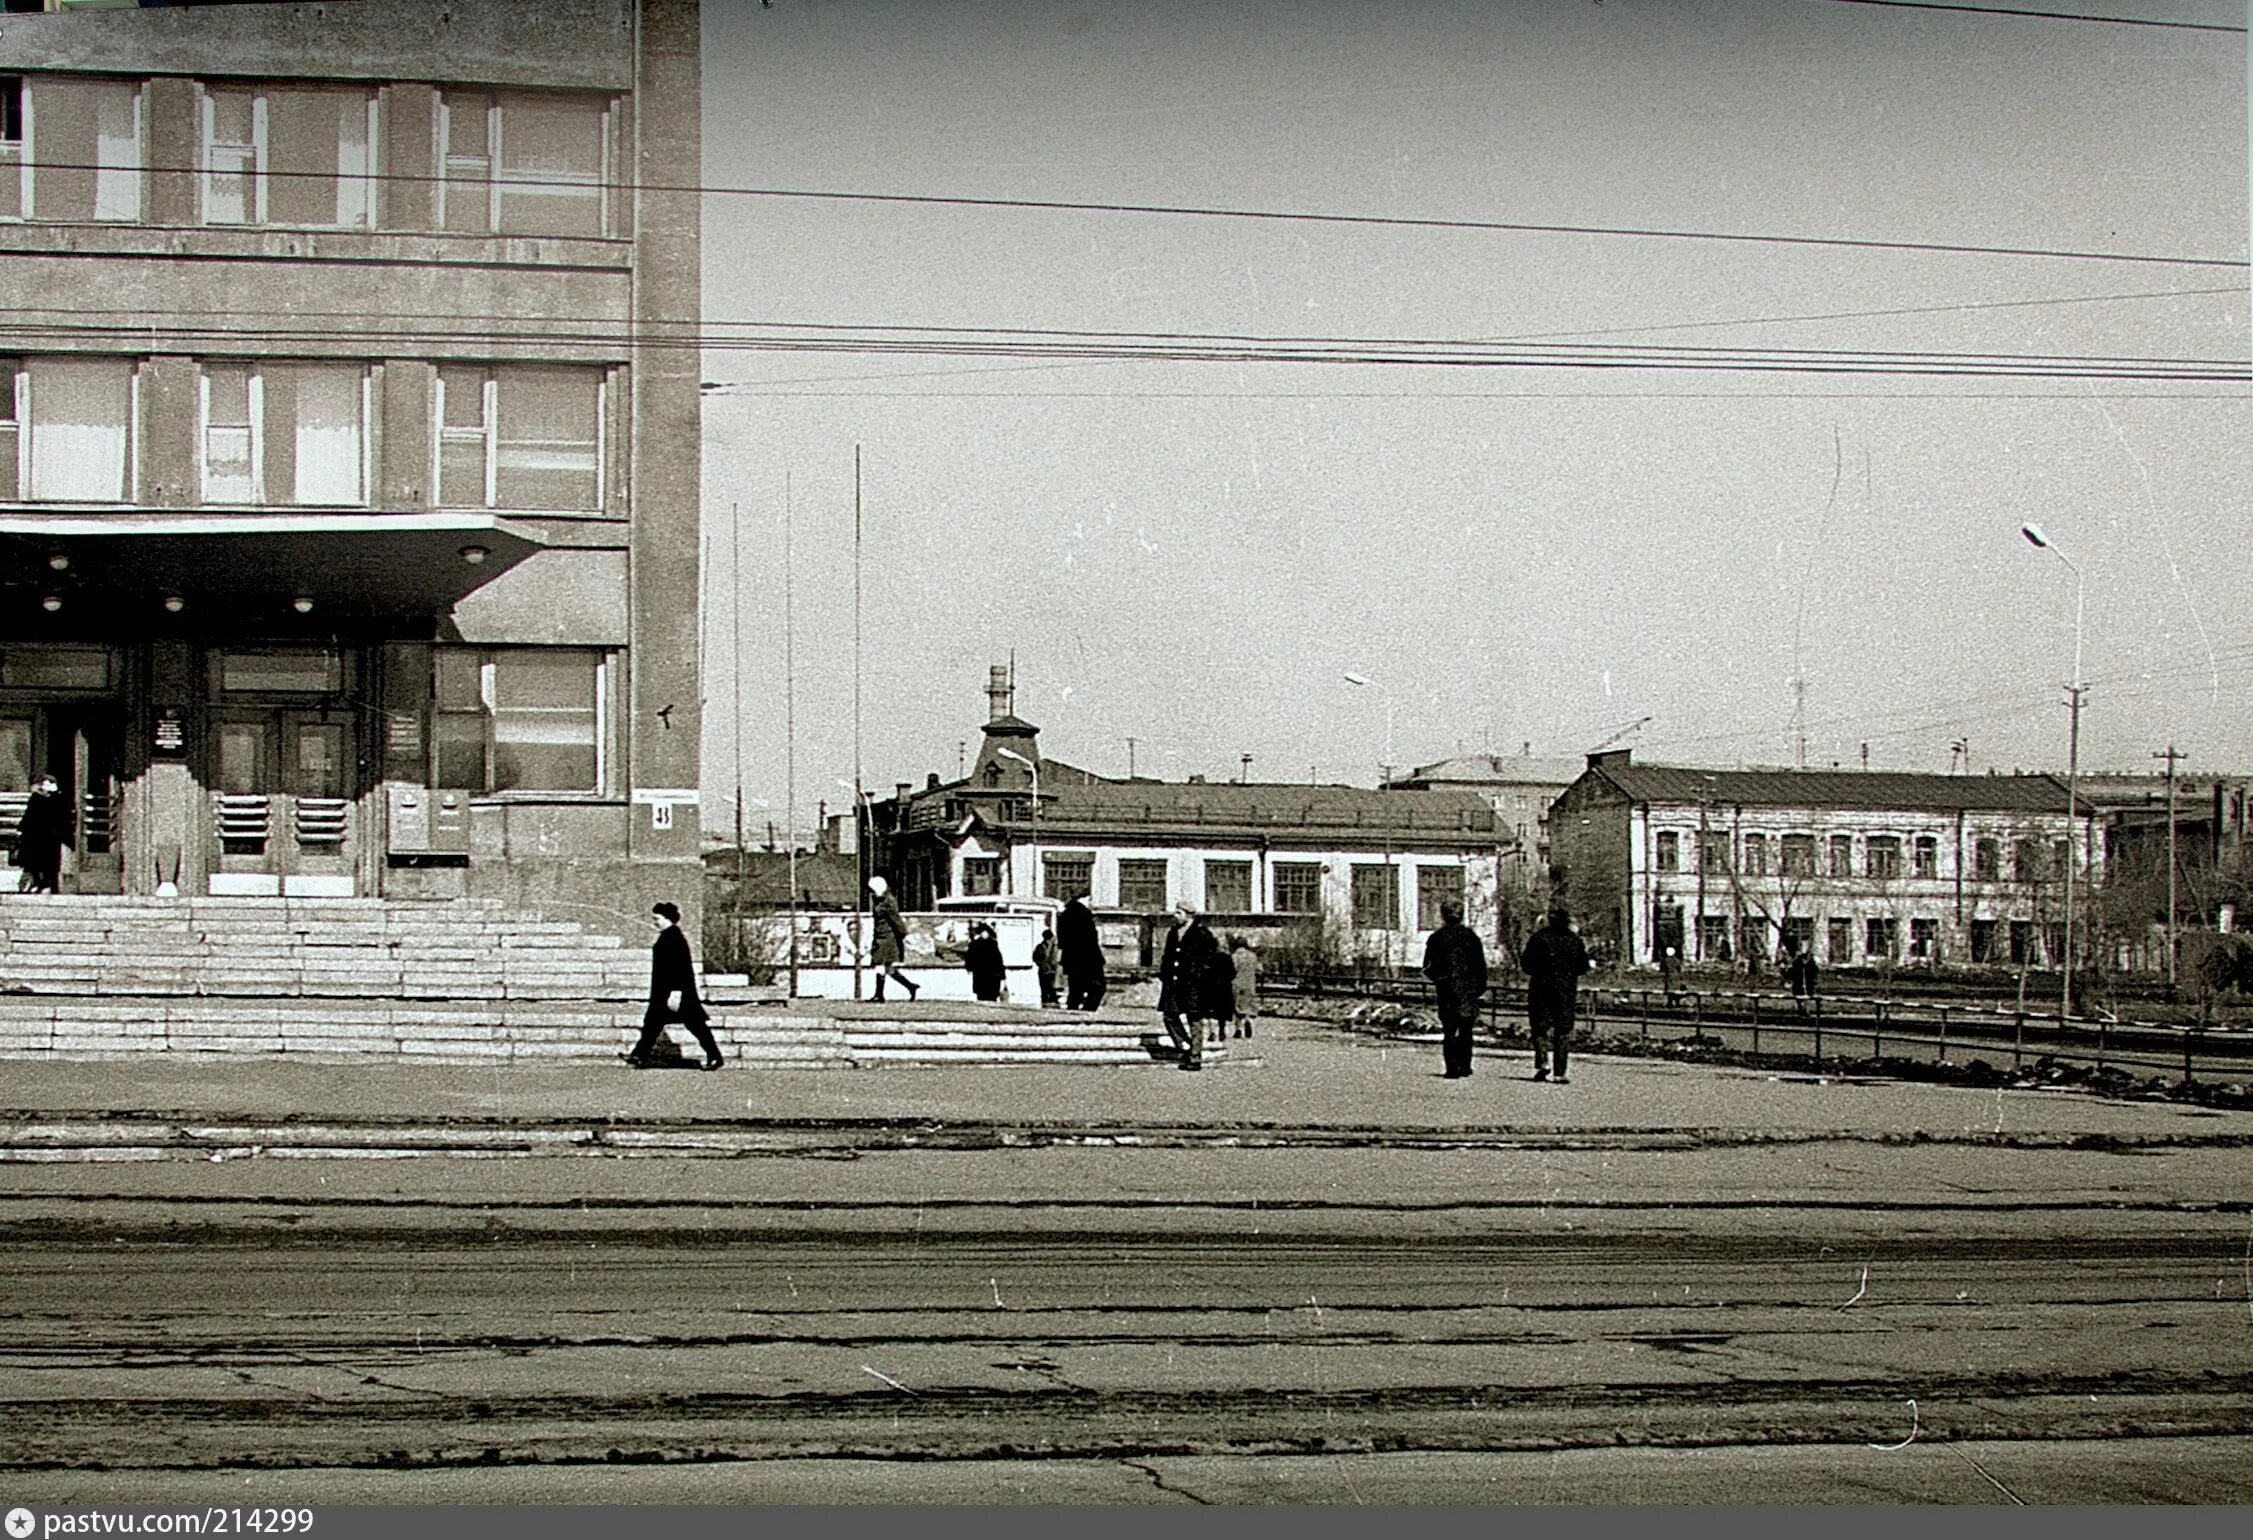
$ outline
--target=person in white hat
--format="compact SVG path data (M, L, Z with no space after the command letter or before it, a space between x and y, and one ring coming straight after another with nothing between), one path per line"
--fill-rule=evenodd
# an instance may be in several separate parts
M868 888L872 896L872 926L871 961L877 972L872 999L884 1001L886 977L896 980L907 990L911 1003L919 993L918 986L901 971L907 930L897 902L889 893L886 878L875 876L869 879Z

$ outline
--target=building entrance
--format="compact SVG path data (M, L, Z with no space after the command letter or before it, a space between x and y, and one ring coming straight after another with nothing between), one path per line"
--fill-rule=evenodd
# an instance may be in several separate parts
M210 889L218 893L348 896L356 891L357 849L354 724L344 713L319 709L220 707L210 731L213 854Z
M63 892L114 893L121 891L118 826L121 721L114 703L67 703L59 704L15 704L0 709L0 834L7 841L0 855L8 864L0 873L0 890L14 891L21 879L14 857L14 836L35 779L42 774L52 775L73 815L71 837L65 844L59 884Z

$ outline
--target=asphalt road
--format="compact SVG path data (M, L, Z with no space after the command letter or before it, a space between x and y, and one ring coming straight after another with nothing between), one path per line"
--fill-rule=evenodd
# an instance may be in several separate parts
M645 1115L592 1139L562 1093L492 1116L410 1128L382 1109L269 1122L48 1114L0 1168L0 1497L10 1501L1755 1501L2253 1501L2253 1120L2190 1109L1874 1088L1864 1105L1840 1087L1593 1062L1576 1073L1619 1096L1763 1098L1658 1128L1439 1115L1417 1124L1189 1115L1075 1121L969 1115L972 1084L942 1124L844 1116ZM1571 1093L1488 1080L1462 1109L1564 1108ZM873 1076L887 1098L954 1083ZM833 1075L805 1096L863 1095ZM1346 1068L1395 1063L1355 1047ZM700 1096L725 1077L675 1077Z

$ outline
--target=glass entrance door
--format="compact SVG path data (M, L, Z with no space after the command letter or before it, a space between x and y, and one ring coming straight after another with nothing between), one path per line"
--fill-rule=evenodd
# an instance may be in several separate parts
M225 709L213 727L211 779L215 849L213 890L246 894L350 895L355 889L357 844L352 723L329 711L297 709Z
M0 714L0 842L4 842L8 868L0 874L0 890L14 891L20 880L15 857L15 836L34 780L42 773L52 775L70 815L70 836L64 843L59 883L62 892L119 893L122 879L117 826L122 731L118 711L108 704L58 703L14 708Z

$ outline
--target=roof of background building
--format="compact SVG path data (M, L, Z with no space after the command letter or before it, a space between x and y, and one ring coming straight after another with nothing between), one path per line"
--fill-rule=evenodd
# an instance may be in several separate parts
M737 851L730 846L704 852L704 863L708 882L731 884L742 873L742 902L749 907L787 907L791 902L791 857L787 851ZM828 851L800 852L796 858L796 877L800 903L843 909L857 908L859 901L859 858L855 855Z
M1778 807L1809 807L1883 811L2062 813L2066 795L2065 782L2051 775L1980 776L1878 771L1716 770L1688 767L1622 763L1592 765L1587 773L1603 778L1634 801ZM2087 798L2081 799L2081 811L2090 812Z
M1495 813L1484 797L1469 791L1388 791L1348 786L1281 783L1137 781L1099 782L1064 787L1043 796L1040 819L1043 830L1208 830L1227 828L1254 830L1311 830L1441 836L1468 835L1483 841L1496 837Z
M1418 783L1483 784L1520 784L1561 787L1578 778L1586 766L1583 758L1551 758L1480 753L1460 755L1416 768L1394 779L1394 786L1412 786Z

